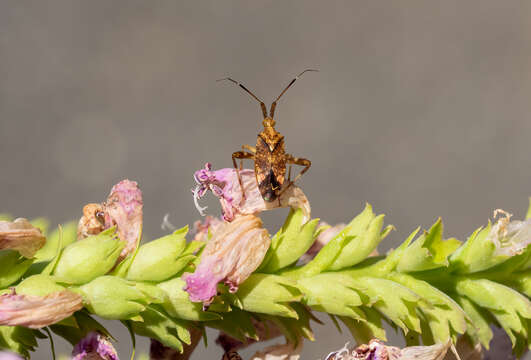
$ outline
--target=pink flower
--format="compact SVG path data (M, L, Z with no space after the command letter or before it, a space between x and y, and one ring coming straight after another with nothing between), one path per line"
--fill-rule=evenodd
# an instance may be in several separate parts
M115 349L107 337L104 336L97 332L90 332L89 334L77 343L72 352L72 360L120 360Z
M78 224L78 239L97 234L102 231L116 225L119 238L126 243L126 244L119 257L118 262L122 260L129 254L135 250L142 230L142 221L143 209L142 193L138 187L137 183L126 179L113 186L107 201L101 204L88 204L83 209L83 215Z
M206 208L199 205L198 200L205 195L207 190L211 191L220 199L224 219L231 222L237 214L256 214L263 211L281 207L303 208L306 217L305 221L309 220L310 216L310 206L308 200L300 188L295 185L291 185L284 192L279 199L272 202L268 202L264 201L259 191L254 171L249 169L243 169L239 171L242 181L244 197L239 183L236 170L232 168L228 168L212 171L211 164L207 163L204 168L195 172L194 177L197 185L193 191L195 204L202 216ZM284 187L289 185L285 182Z
M23 256L27 258L32 258L35 254L46 242L46 238L39 229L31 225L29 221L23 218L19 218L12 222L4 221L0 221L0 250L6 249L10 249L18 251Z
M0 295L0 325L17 326L22 326L32 328L41 328L55 323L70 316L76 311L83 307L81 295L66 290L57 292L44 296L37 296L10 294L6 294Z
M189 293L191 302L203 302L205 306L209 305L213 298L217 293L217 284L223 282L227 284L231 292L235 292L240 284L260 265L269 247L271 241L267 231L262 226L261 220L253 215L237 215L231 223L224 222L218 226L206 246L202 254L200 263L193 274L186 274L183 278L186 282L185 290Z

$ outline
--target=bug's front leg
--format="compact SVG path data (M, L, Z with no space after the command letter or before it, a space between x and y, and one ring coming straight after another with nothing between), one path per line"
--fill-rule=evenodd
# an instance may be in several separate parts
M241 159L243 162L243 159L254 159L254 154L249 152L241 151L237 151L232 154L232 157L233 165L236 171L239 183L243 198L245 198L245 194L242 181L241 179L240 170L237 165L236 159Z
M304 167L299 174L295 177L293 181L289 181L287 186L280 192L279 197L292 185L306 172L308 171L311 166L311 161L307 159L301 158L296 158L289 154L286 154L286 163L291 165L291 164L295 165L304 166ZM291 174L288 175L291 177Z

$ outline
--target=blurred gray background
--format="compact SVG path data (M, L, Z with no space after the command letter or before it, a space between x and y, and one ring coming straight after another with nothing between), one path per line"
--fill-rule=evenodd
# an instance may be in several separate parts
M311 66L322 71L305 74L280 101L276 117L278 130L285 135L288 152L311 159L313 166L300 183L311 201L313 215L331 223L347 221L368 202L398 228L383 244L384 251L398 244L417 226L429 227L440 215L445 223L445 234L463 239L488 219L495 208L503 208L522 218L531 192L529 155L531 134L531 3L527 1L304 1L32 1L4 1L0 3L0 210L29 218L44 215L56 223L79 218L84 203L104 201L112 185L125 177L138 181L144 194L146 240L162 235L161 220L167 212L175 225L184 225L200 218L192 202L193 172L208 161L216 168L231 166L230 155L244 143L254 143L262 122L258 105L234 85L214 81L230 74L269 103L297 73ZM330 326L315 326L318 342L306 345L303 359L317 359L351 339L347 333L339 334ZM221 357L212 337L208 350L201 346L193 358L200 359ZM130 344L125 329L118 330L120 356L128 359ZM265 216L273 233L286 211ZM49 359L49 348L44 342L35 359ZM217 215L221 209L209 195L210 212ZM61 352L69 351L65 343L58 340ZM147 341L140 341L140 352L146 349Z

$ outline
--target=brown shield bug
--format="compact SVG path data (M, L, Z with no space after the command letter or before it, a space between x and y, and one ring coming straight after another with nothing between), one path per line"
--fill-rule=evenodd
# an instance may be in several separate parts
M262 122L264 129L258 135L255 147L248 145L242 145L242 151L237 151L232 154L233 165L238 173L238 179L243 193L243 187L240 175L238 169L236 159L253 159L255 174L259 189L263 199L268 202L272 202L276 199L288 188L302 176L311 166L310 160L295 157L285 152L284 143L284 136L275 130L274 112L278 101L300 76L309 71L317 71L319 70L307 69L302 72L293 79L272 103L268 114L267 109L263 101L256 96L242 84L229 77L217 81L227 80L237 85L245 91L260 104L263 116ZM292 182L290 178L291 173L291 165L305 166ZM288 185L282 188L285 181L286 171L286 165L290 165L288 176Z

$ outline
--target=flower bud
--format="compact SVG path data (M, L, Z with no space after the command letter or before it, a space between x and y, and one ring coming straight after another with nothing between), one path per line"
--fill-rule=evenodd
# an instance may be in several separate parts
M46 238L39 229L35 227L27 220L22 217L11 222L5 221L0 221L0 250L6 249L10 249L18 251L23 256L27 258L32 258L37 251L45 244Z
M108 338L96 332L90 332L87 336L82 339L75 346L72 353L72 360L119 360L118 355L115 349Z
M246 169L238 170L242 181L243 193L238 178L237 170L232 168L228 168L212 171L211 164L207 163L204 169L195 172L194 176L197 186L193 191L194 195L194 201L199 212L202 216L206 207L199 206L198 200L205 195L207 190L212 191L215 196L219 198L222 206L223 216L226 221L231 221L235 218L236 214L255 214L263 211L281 207L301 208L304 212L305 218L304 222L308 221L310 217L310 206L308 200L300 188L293 184L284 183L283 189L287 187L278 200L271 202L264 201L258 187L254 170Z
M233 222L224 224L218 227L203 251L200 263L193 274L185 274L183 278L186 282L186 290L190 295L190 299L195 302L201 302L209 304L217 292L217 284L222 281L228 284L231 292L235 292L240 284L253 273L262 261L270 244L270 239L259 218L253 215L240 215L235 218Z
M0 295L0 325L17 326L22 326L32 328L41 328L55 323L70 316L76 311L83 307L81 295L65 290L64 291L56 292L43 296L8 294Z
M297 312L288 304L291 302L301 301L302 295L295 282L281 276L255 273L250 276L243 284L241 284L236 296L242 308L247 311L294 318L298 317Z
M110 271L113 267L124 246L123 242L113 236L115 229L109 229L97 235L91 236L73 243L66 247L63 251L54 269L54 275L63 281L74 284L81 284L86 283Z
M23 281L16 286L16 293L23 295L43 296L47 295L51 293L58 292L65 290L65 287L58 284L54 281L53 277L46 275L41 274L37 274L24 279Z
M101 276L82 286L78 290L85 300L87 309L91 312L105 319L115 319L124 320L133 318L145 310L147 305L152 302L161 303L165 295L155 286L128 281L118 277L110 276Z
M218 314L213 312L203 311L201 303L193 302L189 299L189 294L183 289L186 285L185 281L180 278L175 278L156 285L165 292L167 296L164 303L162 304L164 309L173 317L193 321L204 321L220 319L222 317Z
M171 277L176 274L192 261L196 257L192 254L183 254L186 244L185 236L187 232L187 227L183 230L178 230L171 234L145 244L140 247L133 261L128 270L126 278L130 280L141 281L163 281Z

